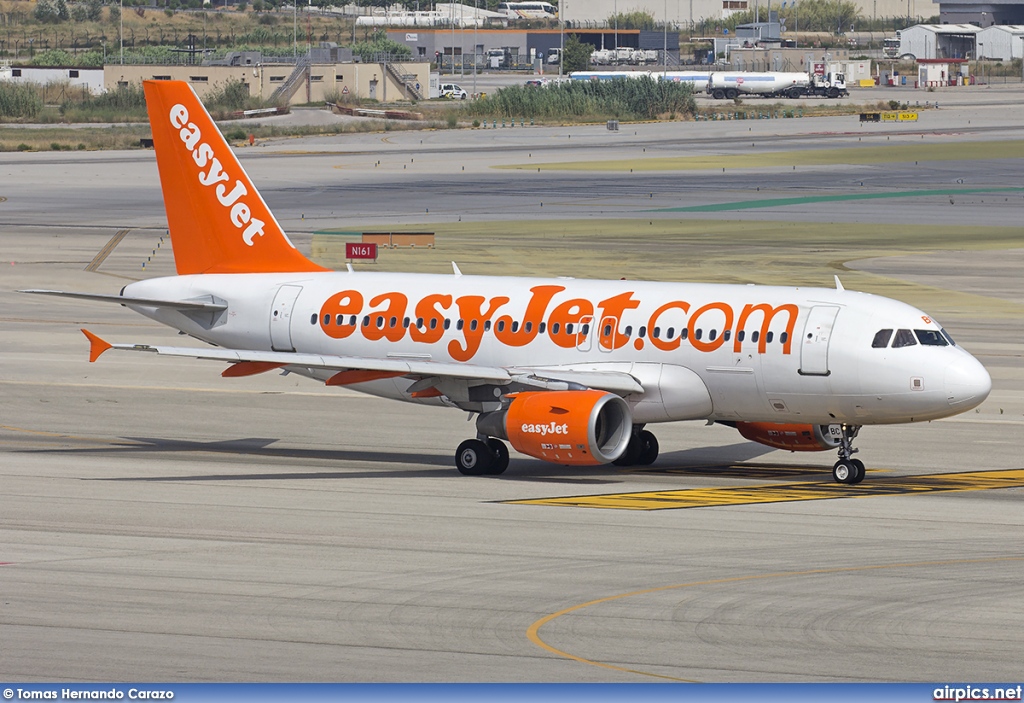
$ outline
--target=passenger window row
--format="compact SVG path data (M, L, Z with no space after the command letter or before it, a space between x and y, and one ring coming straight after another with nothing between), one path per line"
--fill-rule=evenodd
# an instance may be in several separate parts
M385 327L394 328L399 324L398 318L379 315L373 317L367 315L362 318L362 327L376 326L379 330ZM352 326L357 325L357 316L323 314L323 325ZM402 327L406 329L413 325L422 330L425 326L435 330L438 325L438 318L431 318L428 324L422 317L413 321L406 316L401 322ZM586 338L590 331L590 323L565 323L563 332L570 335L576 333ZM662 338L662 328L657 326L650 330L650 338L670 340L676 336L676 328L668 327ZM679 338L684 340L689 337L688 327L681 327L678 331ZM639 326L637 337L642 339L648 336L647 326ZM627 338L633 336L633 327L628 325L622 330L622 335ZM717 329L711 329L708 333L708 341L715 341L719 335ZM551 324L551 334L559 334L563 327L556 322ZM703 339L704 333L703 329L699 328L694 331L693 338L699 341ZM606 324L602 331L605 338L612 335L612 325ZM750 341L756 344L759 340L760 332L756 330L750 334ZM533 332L533 323L528 321L521 326L526 333ZM469 320L469 331L475 331L479 328L478 320ZM498 332L503 332L506 326L504 321L500 320L494 325ZM776 334L770 330L765 337L766 343L773 343ZM536 328L541 335L546 332L547 326L545 322L540 322ZM509 327L513 333L519 331L520 323L514 320ZM461 331L465 326L465 321L459 318L454 326ZM729 341L732 334L731 330L725 330L721 333L725 341ZM788 339L788 333L784 332L779 335L779 342L785 344ZM311 325L317 325L319 315L312 313L310 320ZM743 342L746 336L745 331L741 330L737 334L738 341ZM491 321L484 321L483 331L490 331L492 327ZM445 330L450 328L451 323L450 319L444 319L442 325Z

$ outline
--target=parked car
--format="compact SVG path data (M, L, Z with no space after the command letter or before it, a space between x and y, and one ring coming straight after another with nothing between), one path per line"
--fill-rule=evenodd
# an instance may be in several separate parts
M440 97L448 99L456 99L463 100L468 97L468 93L457 84L451 83L441 84L439 90Z

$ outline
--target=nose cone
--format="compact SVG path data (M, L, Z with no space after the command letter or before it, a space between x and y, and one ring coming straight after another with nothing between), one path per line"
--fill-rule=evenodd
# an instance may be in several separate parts
M944 376L948 402L959 413L975 407L983 402L988 396L991 390L991 377L982 364L973 357L965 353L957 360L946 367Z

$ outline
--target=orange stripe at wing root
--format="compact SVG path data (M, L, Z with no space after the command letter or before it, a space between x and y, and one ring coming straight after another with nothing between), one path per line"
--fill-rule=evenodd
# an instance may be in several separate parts
M339 372L326 381L325 385L330 386L341 386L403 376L405 372L393 372L383 371L361 370L348 370Z
M228 367L222 372L221 376L227 378L243 377L255 375L270 371L286 366L284 363L243 361L235 363Z
M106 351L112 347L112 345L84 328L80 329L90 342L90 354L89 358L90 364L94 362Z

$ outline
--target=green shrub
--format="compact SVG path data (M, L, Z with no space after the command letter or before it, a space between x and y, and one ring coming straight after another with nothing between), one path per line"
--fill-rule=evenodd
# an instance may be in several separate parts
M583 119L601 120L609 118L622 119L653 119L664 114L693 115L696 111L691 85L643 78L606 81L571 81L538 89L531 86L509 86L464 108L469 114L502 118Z
M0 82L0 118L21 118L28 119L35 118L43 108L43 100L34 86L30 84L19 84L7 82Z
M20 152L25 151L29 151L32 149L29 145L22 143L17 146L17 150Z

